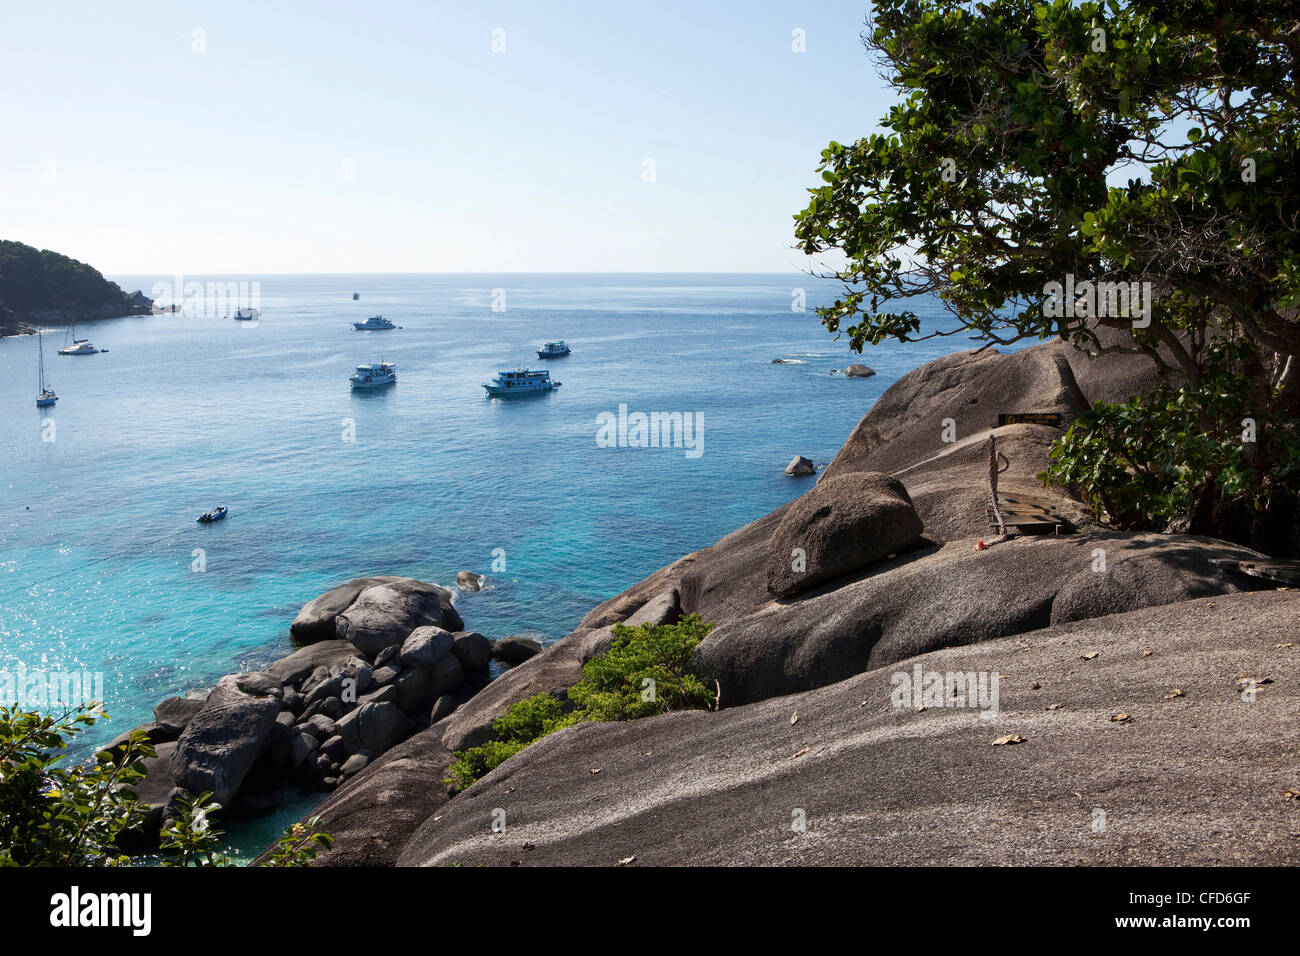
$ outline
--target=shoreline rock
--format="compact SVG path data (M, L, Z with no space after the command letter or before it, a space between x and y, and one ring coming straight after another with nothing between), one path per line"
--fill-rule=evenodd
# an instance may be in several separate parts
M126 835L122 845L133 853L156 849L159 831L179 791L211 792L223 811L259 815L277 806L275 795L287 785L327 791L357 776L393 748L427 726L438 704L447 716L489 683L492 643L481 634L466 630L451 604L451 592L435 584L391 575L351 580L306 603L296 619L297 635L312 641L260 671L225 675L211 692L168 698L156 705L154 722L143 725L160 756L146 762L147 776L138 789L151 809L143 831ZM343 637L320 638L331 629L361 640L361 646ZM126 733L104 749L111 750L125 739ZM434 621L456 626L454 633Z
M783 473L789 476L809 476L816 473L816 466L813 461L801 455L796 455L786 467Z

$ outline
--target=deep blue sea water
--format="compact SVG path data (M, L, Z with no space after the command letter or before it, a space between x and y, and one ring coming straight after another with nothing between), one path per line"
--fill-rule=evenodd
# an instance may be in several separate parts
M186 277L259 283L262 320L252 325L219 315L130 317L91 323L78 330L108 354L59 358L63 329L46 336L47 374L60 399L54 410L35 409L37 341L33 335L0 340L0 671L15 667L102 672L110 724L94 729L95 743L148 719L157 700L289 653L288 625L301 604L337 583L366 573L402 574L451 585L461 568L489 574L489 589L457 599L467 626L493 637L526 633L550 642L570 631L591 607L687 552L700 548L806 491L813 481L781 474L794 453L826 463L877 397L900 375L937 355L971 346L964 337L879 347L858 358L822 329L811 307L833 299L836 286L793 272L788 275L330 275ZM703 416L703 455L690 459L681 448L599 448L596 417L624 403L633 411L691 412ZM562 388L530 399L491 400L480 386L496 369L540 364L534 349L552 337L569 341L573 355L545 363ZM354 365L381 358L398 363L398 384L375 394L352 392L347 379ZM355 332L349 323L380 312L403 327L391 332ZM218 503L231 509L228 520L205 528L193 518ZM880 374L861 380L828 373L863 360ZM125 288L145 290L172 277L111 276ZM795 288L806 289L808 312L790 309ZM505 312L492 311L496 289L505 289ZM195 548L204 551L205 571L193 571ZM344 441L347 419L355 424L355 441ZM944 321L938 306L922 316Z

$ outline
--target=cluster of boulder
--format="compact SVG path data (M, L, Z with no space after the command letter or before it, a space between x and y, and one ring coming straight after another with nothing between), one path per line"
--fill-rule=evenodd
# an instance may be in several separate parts
M434 584L398 577L367 577L339 586L305 605L290 629L303 648L259 671L226 675L210 690L164 700L154 710L155 721L141 727L158 755L146 762L146 779L136 792L151 809L142 834L135 835L141 848L152 846L181 792L210 792L222 807L240 806L255 812L275 803L274 791L291 783L328 791L365 769L369 762L420 730L450 714L490 681L492 659L516 665L542 650L538 641L509 637L496 642L466 628L453 605L453 592ZM112 752L122 745L125 735L107 747Z

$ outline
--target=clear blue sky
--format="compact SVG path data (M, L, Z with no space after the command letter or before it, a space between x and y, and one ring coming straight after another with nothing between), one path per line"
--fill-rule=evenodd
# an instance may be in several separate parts
M669 2L336 2L6 3L0 44L0 236L67 253L109 274L417 271L785 271L806 264L792 246L792 214L803 207L823 145L853 139L872 131L890 103L859 41L868 0ZM805 30L807 52L792 51L793 30ZM491 51L496 29L504 30L505 53ZM655 183L642 181L645 159L654 160ZM207 52L194 52L196 28Z

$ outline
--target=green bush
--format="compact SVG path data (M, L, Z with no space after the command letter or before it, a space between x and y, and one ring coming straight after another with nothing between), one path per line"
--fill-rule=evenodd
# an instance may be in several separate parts
M644 625L634 628L616 624L614 630L615 638L606 655L595 658L583 666L583 679L567 693L583 715L582 719L591 721L630 720L678 709L704 709L713 705L713 693L686 669L691 654L712 628L696 615L691 615L674 625Z
M116 866L130 861L116 846L120 833L143 825L146 808L131 788L145 778L144 759L156 756L143 731L134 731L120 748L96 753L92 761L64 767L69 741L107 715L89 706L50 715L0 706L0 866ZM204 794L178 798L176 817L160 836L164 866L222 866L233 865L223 846L222 831L213 826L211 818L221 807ZM291 826L272 848L268 866L302 866L314 860L319 848L332 845L332 837L316 831L314 819Z
M560 728L577 722L577 715L566 711L565 704L551 694L543 693L514 704L492 724L498 741L509 743L530 743Z
M1081 497L1094 516L1125 530L1162 530L1172 527L1237 539L1254 538L1245 527L1253 515L1264 515L1293 499L1300 484L1300 446L1281 419L1254 411L1249 380L1240 374L1220 371L1208 376L1199 388L1159 386L1152 393L1118 404L1099 402L1078 418L1050 451L1052 462L1040 478L1044 484L1067 488ZM1247 419L1253 422L1253 435L1247 436Z
M566 701L548 693L539 694L513 704L492 724L496 740L456 753L447 782L458 793L515 754L546 735L576 723L634 719L678 709L706 709L714 704L715 696L686 668L692 652L713 627L693 614L672 625L614 626L614 640L606 654L584 663L582 679L566 693Z

